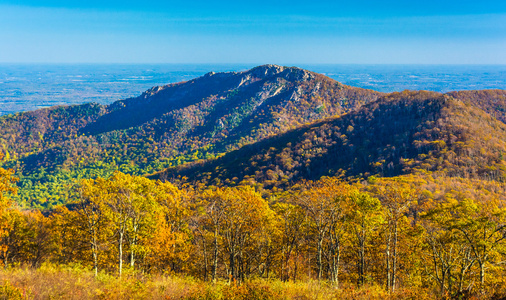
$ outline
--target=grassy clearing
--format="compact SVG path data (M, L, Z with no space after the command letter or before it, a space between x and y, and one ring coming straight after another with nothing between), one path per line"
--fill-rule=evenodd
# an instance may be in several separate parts
M277 280L253 279L241 285L231 284L221 281L214 284L191 278L163 275L145 275L137 273L127 273L120 279L109 274L101 273L96 279L92 272L77 265L69 266L56 266L47 264L37 269L21 267L0 270L0 299L196 299L228 299L233 300L246 299L250 300L259 299L295 299L299 300L310 299L414 299L430 298L428 294L421 291L403 290L390 295L380 286L369 286L358 289L348 286L337 289L326 284L320 284L316 281L300 282L284 282Z

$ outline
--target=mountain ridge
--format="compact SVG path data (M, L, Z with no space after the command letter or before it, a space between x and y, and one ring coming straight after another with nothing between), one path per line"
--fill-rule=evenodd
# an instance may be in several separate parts
M456 99L447 94L428 92L406 92L385 96L341 117L330 118L244 147L213 160L174 167L150 177L154 179L171 179L182 177L211 184L237 184L243 181L261 183L268 187L289 185L301 179L317 179L322 176L395 176L415 172L434 172L447 176L467 177L484 179L505 180L506 166L502 154L506 149L506 125L469 102Z
M295 67L284 67L273 65L263 65L244 72L210 73L188 81L151 88L138 97L117 101L110 105L88 104L73 106L63 106L0 117L0 141L8 158L1 166L14 168L21 177L21 196L25 202L38 193L52 197L51 188L47 188L48 181L58 189L58 181L97 176L108 176L113 169L139 175L159 171L171 166L200 159L213 157L254 142L321 119L346 113L374 100L384 94L375 91L347 86L325 76ZM22 194L25 187L31 190L30 195Z

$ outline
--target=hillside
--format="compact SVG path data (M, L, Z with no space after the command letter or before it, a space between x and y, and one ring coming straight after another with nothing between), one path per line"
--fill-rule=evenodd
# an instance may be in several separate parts
M375 100L383 94L374 91L346 86L325 76L297 68L265 65L244 72L222 73L209 73L193 80L152 88L138 97L119 101L110 105L88 104L76 106L63 106L0 117L0 142L7 157L0 166L14 168L21 178L19 202L35 206L48 206L63 201L68 190L67 183L73 179L108 175L117 170L133 174L146 174L200 159L211 158L241 147L321 119L344 114Z
M476 106L482 109L489 114L495 118L505 123L506 123L506 90L476 90L474 91L464 91L452 92L448 93L448 95L465 102Z
M506 150L506 125L488 114L468 100L464 101L442 94L430 92L407 92L393 93L341 117L335 117L276 136L242 148L217 159L173 168L152 177L169 179L184 175L191 181L195 180L215 184L236 184L242 181L253 181L263 183L266 187L285 186L300 179L316 179L324 175L367 176L371 175L390 176L416 172L435 172L448 176L501 180L505 178L506 166L502 155Z

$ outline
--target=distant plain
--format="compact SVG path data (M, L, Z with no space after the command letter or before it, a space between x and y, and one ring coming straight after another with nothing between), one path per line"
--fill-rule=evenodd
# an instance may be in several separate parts
M90 102L108 104L118 100L137 96L151 87L192 79L211 71L218 72L243 71L255 66L255 64L84 64L0 64L0 116L13 113L58 105L80 104ZM426 90L444 92L459 90L506 89L506 65L339 65L301 65L296 66L326 75L344 84L386 92L408 90Z

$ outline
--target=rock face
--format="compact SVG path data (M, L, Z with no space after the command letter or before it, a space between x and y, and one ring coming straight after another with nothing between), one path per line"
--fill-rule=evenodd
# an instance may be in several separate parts
M108 112L102 116L95 122L82 130L84 134L93 134L124 129L137 126L176 110L182 109L206 102L209 98L214 96L223 100L231 100L237 102L237 98L261 98L261 101L275 96L290 89L293 90L294 86L309 83L316 78L316 74L294 67L289 68L275 65L264 65L242 72L234 72L218 73L210 72L199 78L184 82L153 88L145 92L139 97L118 101L107 108ZM320 80L332 81L331 79L322 77ZM373 99L375 93L371 91ZM234 98L230 97L232 92ZM236 103L240 105L245 103Z

